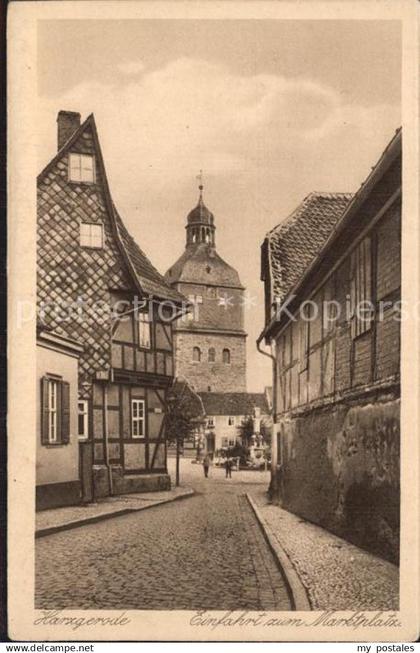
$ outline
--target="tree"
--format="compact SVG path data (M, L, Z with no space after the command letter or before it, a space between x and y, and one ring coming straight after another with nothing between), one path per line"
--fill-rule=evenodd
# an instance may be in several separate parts
M241 425L237 427L241 440L242 444L245 448L249 447L251 443L251 439L254 434L254 420L252 415L247 415L243 420Z
M199 397L190 386L187 381L182 381L175 379L168 395L166 422L166 436L169 443L175 443L177 452L176 463L176 485L179 486L179 462L180 452L185 440L193 435L202 422L203 416L203 411L202 404Z

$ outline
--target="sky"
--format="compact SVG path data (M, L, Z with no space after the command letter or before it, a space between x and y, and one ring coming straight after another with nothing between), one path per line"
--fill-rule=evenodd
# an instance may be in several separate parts
M264 322L263 286L260 280L260 246L267 231L280 222L312 191L356 192L400 124L401 41L398 21L195 20L43 20L38 23L38 95L37 118L40 170L56 152L56 115L61 109L81 112L83 119L94 113L113 199L130 231L157 268L164 273L181 254L185 246L185 217L198 201L197 176L201 168L204 175L204 202L215 215L217 251L237 270L253 304L246 310L248 391L260 391L271 382L271 362L256 351L255 343Z

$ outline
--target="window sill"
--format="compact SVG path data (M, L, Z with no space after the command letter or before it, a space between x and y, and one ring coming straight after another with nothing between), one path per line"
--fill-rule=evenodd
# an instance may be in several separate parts
M82 249L95 250L102 250L104 249L104 245L100 246L84 245L80 244L80 246Z
M92 187L90 186L94 186L98 183L95 181L81 181L75 180L68 178L67 180L70 184L83 186L87 186Z

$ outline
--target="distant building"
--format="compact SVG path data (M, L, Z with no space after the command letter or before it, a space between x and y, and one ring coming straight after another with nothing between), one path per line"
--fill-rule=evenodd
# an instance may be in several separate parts
M272 494L286 508L352 541L394 561L398 559L400 486L399 476L400 398L400 328L398 306L401 294L401 131L398 131L356 195L311 193L291 216L267 234L262 247L262 279L265 285L265 328L259 339L270 345L275 363L273 381L274 420Z
M92 114L81 124L79 113L60 111L58 115L58 151L38 176L37 259L37 290L38 310L43 326L70 340L80 342L84 348L79 357L78 375L79 438L81 443L82 488L89 488L89 474L93 480L93 488L84 499L126 492L170 488L170 479L167 473L165 426L166 394L172 383L174 370L172 325L173 315L180 315L186 302L179 292L167 284L128 232L112 200L94 119ZM39 451L45 475L45 465L54 465L54 461L73 454L74 432L69 441L54 441L54 451ZM47 376L58 371L46 365L41 373ZM52 443L41 440L41 446L47 448Z
M215 223L213 214L208 210L203 201L201 185L198 205L188 214L186 229L186 247L184 253L166 272L165 279L176 290L186 296L195 307L195 311L178 320L174 329L175 361L175 376L187 379L197 392L246 392L246 334L244 330L243 307L244 289L240 281L237 271L225 262L216 251L215 238Z
M234 392L230 393L199 393L205 410L206 418L204 431L206 439L206 448L209 453L213 453L222 449L226 450L241 442L241 433L240 428L248 418L252 418L254 434L260 436L263 424L266 428L271 428L271 413L265 393L249 393Z

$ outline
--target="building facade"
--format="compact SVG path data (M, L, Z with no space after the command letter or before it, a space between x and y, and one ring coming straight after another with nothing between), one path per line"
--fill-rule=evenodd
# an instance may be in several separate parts
M40 330L37 336L37 428L36 451L36 506L37 510L80 503L82 495L81 481L79 471L78 414L78 361L83 349L79 343L50 331Z
M399 552L400 465L400 324L399 305L401 294L401 133L399 130L358 192L352 197L335 194L311 194L286 221L268 233L262 247L262 276L265 286L266 307L265 328L259 340L271 346L273 362L274 439L271 492L285 508L393 561L397 561Z
M250 393L233 392L229 393L199 393L204 409L206 417L204 429L207 453L211 454L234 447L237 443L241 443L241 432L240 428L250 417L252 420L254 436L259 436L264 428L268 429L271 425L271 413L265 393Z
M173 380L174 361L172 323L175 315L180 315L185 305L184 298L167 284L129 234L111 198L94 118L90 115L81 125L79 113L61 111L58 116L58 152L38 176L38 201L37 288L38 314L43 326L82 344L78 370L79 439L84 442L85 459L81 463L83 476L92 475L93 497L99 497L114 493L168 488L170 484L166 461L165 417L166 393Z
M186 229L186 248L182 255L166 273L165 278L168 284L188 298L194 306L194 310L177 321L174 331L175 361L175 373L177 377L186 378L196 392L242 392L246 390L246 334L244 330L243 301L244 289L240 281L238 273L220 257L216 250L214 217L204 204L202 193L204 187L200 186L200 194L198 204L188 215Z

